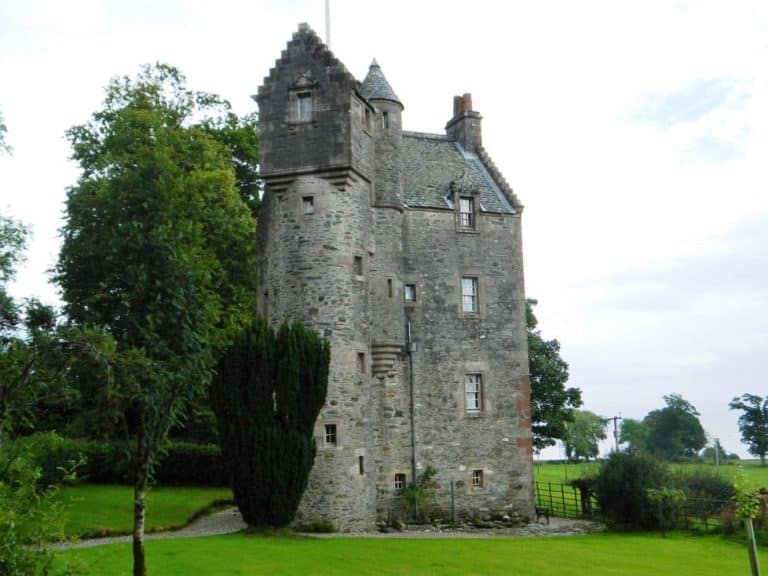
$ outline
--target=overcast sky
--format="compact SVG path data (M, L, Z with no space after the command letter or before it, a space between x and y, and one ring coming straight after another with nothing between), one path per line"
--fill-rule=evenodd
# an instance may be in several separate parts
M404 105L404 129L441 133L452 112L452 96L471 91L475 108L483 114L483 143L525 206L523 218L527 294L540 300L537 312L544 337L559 339L571 372L570 385L582 388L586 408L603 415L642 418L649 410L663 406L662 395L679 392L699 409L705 430L728 450L746 454L738 438L737 415L726 408L730 399L745 392L767 395L768 323L768 1L665 2L400 1L331 0L331 49L357 78L363 79L374 56ZM190 88L222 94L242 114L256 109L251 98L300 22L307 22L324 37L324 0L220 1L167 0L0 0L0 102L14 154L0 159L0 210L29 224L35 235L14 289L16 296L57 300L45 271L56 261L64 192L78 177L63 132L99 108L110 77L136 74L142 63L160 61L177 66L186 74Z

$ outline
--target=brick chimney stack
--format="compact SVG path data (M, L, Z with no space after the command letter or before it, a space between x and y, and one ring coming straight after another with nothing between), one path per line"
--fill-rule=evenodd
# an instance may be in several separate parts
M455 96L453 102L453 117L446 125L446 134L454 141L458 142L467 152L477 153L482 146L482 136L481 123L482 117L479 112L473 110L472 105L472 97L470 93L466 93L462 96Z

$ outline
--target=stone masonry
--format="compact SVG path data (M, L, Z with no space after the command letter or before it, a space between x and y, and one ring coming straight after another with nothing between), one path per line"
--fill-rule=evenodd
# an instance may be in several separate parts
M370 531L377 521L402 516L398 488L418 477L429 465L437 470L437 514L450 517L452 482L457 517L468 518L515 512L526 518L533 515L532 452L520 215L523 207L482 146L481 115L472 109L471 95L455 97L445 136L402 131L402 105L375 60L362 84L355 79L307 25L301 25L258 91L261 138L261 169L265 184L258 229L260 311L274 326L286 319L300 319L330 341L332 353L328 397L316 424L317 458L296 520L303 523L328 520L340 531Z

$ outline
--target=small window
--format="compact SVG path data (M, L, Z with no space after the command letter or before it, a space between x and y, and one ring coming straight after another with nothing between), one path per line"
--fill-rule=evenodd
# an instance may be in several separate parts
M475 488L482 488L484 485L484 479L483 470L477 469L472 471L472 486Z
M459 199L459 223L461 228L472 229L475 227L474 207L474 198L461 196Z
M404 284L404 298L406 302L416 302L416 284Z
M394 486L395 490L401 490L405 488L406 484L406 475L403 473L396 473L394 477Z
M392 299L393 295L393 280L390 276L387 279L387 297Z
M353 268L354 274L358 276L362 276L363 274L363 266L362 257L360 256L355 256L354 259Z
M371 113L370 109L366 107L364 111L364 128L369 131L371 130Z
M461 277L462 311L465 313L476 313L479 311L478 292L478 279L475 277Z
M478 412L482 410L482 376L479 374L466 374L465 379L465 403L467 412Z
M389 121L389 115L387 111L383 111L382 114L382 128L387 129L389 129L390 124Z
M363 456L359 456L358 460L359 468L359 475L364 475L364 458Z
M336 424L326 424L324 428L324 442L326 446L334 446L338 444L337 428Z
M313 113L313 104L311 92L302 92L297 94L297 118L298 122L311 122Z
M303 214L306 215L310 215L314 214L314 198L311 196L307 196L302 198Z
M366 373L366 369L365 354L361 352L357 354L357 368L358 372L364 374Z

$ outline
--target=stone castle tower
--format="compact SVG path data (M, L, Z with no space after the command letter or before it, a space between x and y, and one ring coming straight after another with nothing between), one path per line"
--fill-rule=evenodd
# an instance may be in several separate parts
M260 311L274 326L286 318L301 320L330 341L332 353L328 396L316 424L317 456L297 518L301 523L329 519L341 532L371 529L377 521L401 514L398 489L420 475L429 465L437 470L439 509L450 510L450 484L454 481L456 513L462 517L514 511L529 517L533 514L532 452L520 219L522 206L482 147L480 114L472 109L471 95L456 97L445 135L404 132L402 126L403 106L374 60L363 83L358 82L307 25L301 25L258 91L261 138L261 172L265 185L258 225Z

